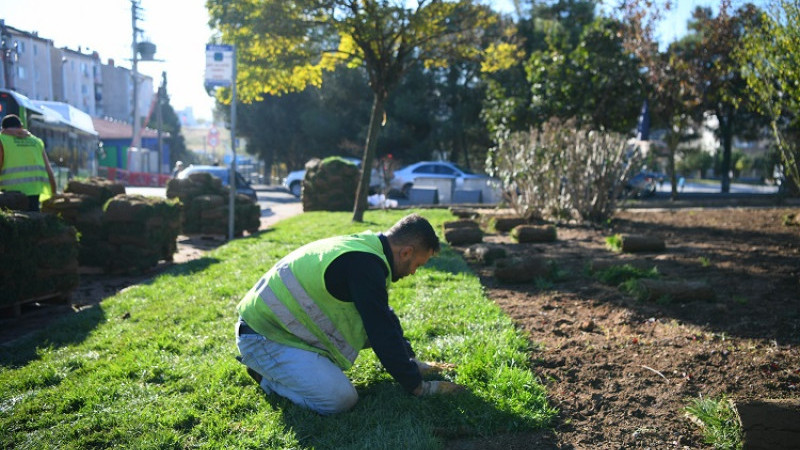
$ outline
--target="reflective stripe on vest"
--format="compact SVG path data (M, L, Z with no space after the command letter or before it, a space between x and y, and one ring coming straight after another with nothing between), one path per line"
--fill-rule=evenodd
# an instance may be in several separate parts
M4 168L0 173L0 175L5 175L22 172L31 171L43 170L44 166L34 165L27 166L21 166L8 168Z
M0 141L3 145L4 157L3 167L0 171L0 189L19 191L26 195L38 195L48 197L52 194L43 154L43 144L41 140L32 136L25 138L17 138L4 134L0 134Z
M288 265L281 265L277 270L279 278L303 310L320 329L330 338L333 346L353 364L359 352L353 349L328 317L318 306L301 285ZM259 292L259 296L276 316L290 332L308 344L323 351L327 351L326 346L301 323L297 320L290 310L280 301L272 289L267 285ZM266 279L261 279L266 284Z
M27 183L35 182L48 183L49 179L47 177L43 177L33 176L35 177L18 178L7 180L0 180L0 186L12 186Z

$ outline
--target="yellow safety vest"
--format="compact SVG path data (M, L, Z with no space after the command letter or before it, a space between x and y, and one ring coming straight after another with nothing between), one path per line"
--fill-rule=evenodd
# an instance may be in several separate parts
M48 176L43 156L44 144L42 140L34 136L20 138L8 135L0 134L0 141L3 147L4 155L3 167L0 171L0 190L15 191L21 192L28 196L39 195L41 201L49 198L52 194Z
M352 365L360 350L366 346L367 338L361 318L354 304L338 300L327 291L324 278L326 269L339 256L346 252L357 251L371 253L380 257L389 272L386 281L387 287L391 279L391 268L377 234L366 232L361 234L329 238L308 244L287 255L268 271L244 297L237 307L239 314L250 327L272 341L322 354L346 371Z

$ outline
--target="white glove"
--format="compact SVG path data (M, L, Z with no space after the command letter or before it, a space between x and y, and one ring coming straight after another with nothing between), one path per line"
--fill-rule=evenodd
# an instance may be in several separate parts
M454 383L446 381L423 381L419 387L413 393L418 396L423 396L439 394L452 394L462 392L466 390L464 386Z
M411 359L416 363L418 368L420 372L423 376L434 373L440 373L446 371L455 369L456 366L454 364L442 362L425 362L414 359Z

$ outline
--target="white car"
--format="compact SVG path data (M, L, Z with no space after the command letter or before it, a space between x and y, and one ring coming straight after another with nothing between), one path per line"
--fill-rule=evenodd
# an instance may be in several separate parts
M291 171L284 180L283 184L290 193L296 197L300 197L302 190L302 182L305 176L305 170Z
M297 170L289 173L283 182L283 186L293 195L300 198L302 191L302 182L305 176L305 170ZM374 170L371 176L371 188L379 188L379 182L373 182L373 180L377 180L379 179ZM341 157L344 159L351 162L360 168L361 160L353 157Z
M451 162L445 161L422 161L404 167L393 172L393 178L390 183L390 188L400 191L407 197L417 177L436 178L444 178L454 180L454 186L457 190L462 187L465 179L491 179L488 175L476 174Z

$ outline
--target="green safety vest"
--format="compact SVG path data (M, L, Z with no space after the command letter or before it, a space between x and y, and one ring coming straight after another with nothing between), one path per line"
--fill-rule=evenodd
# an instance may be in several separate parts
M378 235L370 232L360 234L335 237L314 242L299 248L282 259L262 277L240 302L237 307L239 314L252 329L274 342L318 353L327 357L344 370L352 366L359 352L367 344L367 336L360 316L354 304L338 300L326 290L324 277L326 269L339 256L347 252L357 251L371 253L380 257L389 271L386 281L387 287L391 279L391 269Z
M0 134L0 141L3 147L4 155L3 167L0 171L0 190L19 191L29 196L40 195L40 201L49 198L52 194L48 176L43 156L44 144L42 140L34 136L19 138L13 136Z

